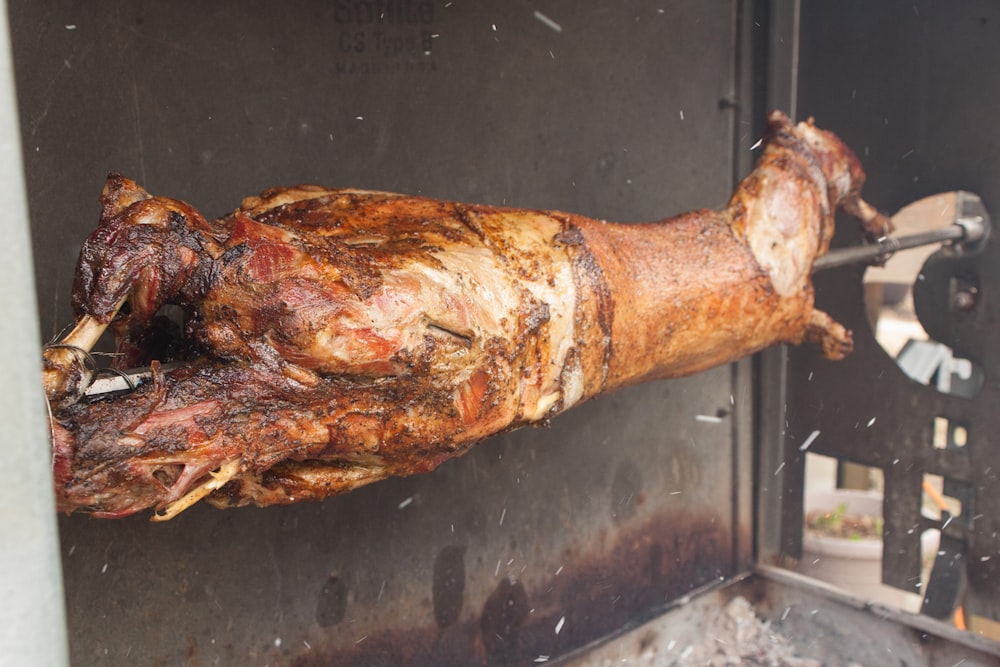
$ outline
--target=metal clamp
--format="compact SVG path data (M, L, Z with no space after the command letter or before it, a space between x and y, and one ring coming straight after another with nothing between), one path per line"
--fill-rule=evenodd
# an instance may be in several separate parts
M952 224L940 229L899 237L883 237L874 243L862 246L832 250L815 261L812 269L813 273L854 263L883 264L896 253L900 251L938 243L946 243L957 252L970 252L986 239L990 230L990 219L981 201L976 195L959 191L957 205L958 215Z

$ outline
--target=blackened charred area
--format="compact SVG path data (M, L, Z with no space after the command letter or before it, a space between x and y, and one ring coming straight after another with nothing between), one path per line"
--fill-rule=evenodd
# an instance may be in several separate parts
M481 242L485 247L490 247L490 239L479 223L470 206L461 204L453 204L453 213L455 220L459 222Z
M567 552L560 574L537 583L502 577L490 592L481 592L476 599L464 586L464 601L458 621L442 625L429 615L425 624L418 627L367 628L364 643L330 641L328 646L313 645L291 663L297 667L327 666L354 667L402 663L416 667L454 667L533 664L539 656L557 657L662 612L675 598L734 573L730 536L714 517L679 514L662 514L626 528L611 545L598 540L590 552ZM428 582L428 588L442 588L438 578L456 573L455 563L435 566L435 582Z
M343 283L362 300L366 300L383 285L383 271L387 268L395 265L393 254L385 252L377 248L360 248L350 246L338 239L326 238L312 238L301 244L301 249L322 265L336 268Z
M433 574L432 595L435 623L442 629L452 626L459 620L464 602L464 595L466 579L465 561L465 548L455 545L448 545L439 552L435 559Z
M553 243L557 246L580 246L584 244L585 240L583 235L579 228L567 221L563 219L564 229L558 233L553 238Z
M383 193L369 193L330 191L327 195L286 203L261 212L251 212L255 221L306 236L320 234L324 239L337 238L349 244L356 244L359 235L376 246L386 243L395 244L397 251L425 245L428 241L441 240L456 242L465 240L468 232L462 221L458 219L458 205L424 198ZM275 189L273 196L281 195L282 191Z
M223 266L227 266L243 257L251 251L249 244L244 241L228 248L218 260Z
M331 196L323 196L304 199L276 206L253 216L256 221L292 231L312 229L337 228L341 226L340 221L335 219L331 215ZM285 190L281 188L275 188L262 193L261 198L265 199L282 194ZM290 221L295 221L294 225L286 224Z
M772 145L801 150L804 148L802 141L795 132L794 124L788 116L782 112L778 111L773 111L769 113L768 122L765 132L765 145Z
M535 298L527 289L522 290L521 309L522 335L535 335L543 325L549 322L551 317L549 305Z
M78 316L86 314L105 322L111 317L120 301L137 287L154 288L152 296L133 310L132 317L138 325L147 322L164 303L170 302L181 294L191 292L187 285L192 275L210 254L215 243L209 234L210 227L198 212L182 202L160 198L140 199L115 215L103 217L99 226L85 241L80 253L72 291L74 312Z

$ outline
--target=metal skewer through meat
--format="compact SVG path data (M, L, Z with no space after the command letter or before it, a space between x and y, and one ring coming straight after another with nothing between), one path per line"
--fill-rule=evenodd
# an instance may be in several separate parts
M55 483L59 509L115 517L153 507L167 519L202 498L217 506L282 504L339 494L383 478L429 471L490 435L547 419L588 398L638 382L690 374L740 358L778 342L817 341L826 357L837 360L851 351L850 333L814 306L810 274L814 260L828 250L837 206L858 217L869 239L885 234L889 222L859 198L864 175L856 156L832 134L773 112L758 164L721 211L700 210L646 225L620 225L562 213L467 205L385 193L305 187L270 190L211 223L186 203L148 195L133 182L113 174L104 190L101 224L83 245L73 293L79 331L111 326L118 336L121 368L153 364L153 380L129 394L91 403L77 402L79 383L58 381L67 364L49 360L47 389L54 412ZM176 304L187 313L187 340L172 360L182 363L169 373L157 372L154 317L164 304Z

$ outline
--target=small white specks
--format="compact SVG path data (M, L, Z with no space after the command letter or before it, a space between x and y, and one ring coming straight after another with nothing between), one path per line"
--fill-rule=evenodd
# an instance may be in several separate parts
M495 23L491 24L491 25L493 32L496 32L497 30L496 24Z
M724 420L720 417L711 415L698 414L700 415L696 415L696 421L704 423L719 424Z
M774 476L777 476L783 468L785 466L785 462L783 460L774 472Z
M67 555L71 557L74 553L76 548L76 545L75 544L70 547L70 548Z
M311 650L311 645L305 640L303 640L303 643L307 650Z
M820 434L820 430L813 430L799 448L801 452L807 450Z
M679 110L679 117L681 121L684 121L685 117L684 116L684 112L683 110Z
M556 624L554 630L555 634L558 635L561 631L565 623L565 616L562 616Z
M535 10L534 13L534 17L539 21L554 31L561 33L562 31L562 26L550 18L539 11Z
M367 639L368 637L368 635L367 634L356 640L355 645L357 645L361 643Z
M276 648L280 648L282 641L280 637L276 637L274 641L274 645Z
M813 377L813 373L811 370L808 376L807 381L811 381Z
M501 567L501 559L498 559L495 570L494 577L498 576L500 567Z
M789 605L784 611L781 617L781 621L785 621L787 618L790 612L791 607Z
M981 562L986 562L990 560L991 560L991 556L987 555L985 556L981 556L980 559Z
M558 576L563 570L563 566L559 566L559 568L555 571L554 576Z
M506 508L504 507L501 513L498 524L500 526L502 526L507 512Z
M549 661L550 657L551 656L545 655L538 655L534 660L535 663L543 663Z
M360 121L364 119L365 118L361 115L359 115L355 117L355 119Z
M868 428L872 427L876 421L877 417L873 417L868 421L867 426Z
M758 148L762 145L763 141L763 137L761 137L751 146L749 150L752 151L756 150Z
M672 651L676 646L676 640L672 639L668 641L666 649L668 653L669 652Z
M64 26L66 30L71 31L76 29L78 25L74 24L68 24Z
M399 503L398 507L399 509L403 509L412 504L413 500L414 500L413 496L410 496Z
M108 563L105 563L102 568L101 571L102 574L106 573L106 572L108 568Z

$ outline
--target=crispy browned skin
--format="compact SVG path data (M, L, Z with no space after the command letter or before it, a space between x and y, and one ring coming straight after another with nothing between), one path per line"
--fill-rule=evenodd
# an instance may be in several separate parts
M105 188L101 223L83 247L72 296L83 325L104 327L124 299L130 312L111 325L120 338L121 367L163 361L155 314L167 302L183 307L188 318L186 341L169 352L182 366L128 395L90 404L76 403L72 382L46 382L52 404L57 498L60 509L117 517L152 507L172 515L203 496L216 506L287 503L339 494L385 477L428 471L494 433L546 419L587 398L637 382L696 373L780 342L818 341L830 359L850 352L850 334L814 306L809 274L814 259L828 249L837 205L859 216L868 235L881 235L886 221L858 198L864 175L856 158L836 137L774 112L759 162L722 211L701 210L645 225L620 225L569 214L468 205L383 193L303 187L267 191L218 221L208 222L186 203L150 196L129 180L113 175ZM50 377L69 378L73 366L51 351L46 362Z

